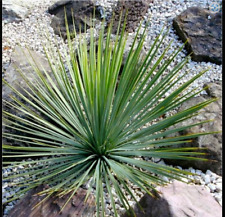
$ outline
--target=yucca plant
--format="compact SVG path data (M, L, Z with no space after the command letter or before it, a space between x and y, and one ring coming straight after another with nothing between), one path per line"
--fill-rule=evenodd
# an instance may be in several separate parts
M68 71L65 66L62 55L57 47L57 52L53 52L53 45L49 41L49 46L44 46L45 53L52 71L51 76L41 66L32 63L35 77L32 81L27 78L19 68L19 72L28 86L20 91L6 83L18 97L12 97L13 102L3 102L8 106L22 115L17 115L5 110L3 116L5 127L12 130L2 135L14 142L12 145L3 145L3 164L12 167L31 164L33 168L28 168L20 174L7 177L7 179L13 179L23 175L24 180L16 184L26 187L7 201L13 200L23 193L43 183L48 183L52 187L40 193L49 197L53 194L60 196L70 193L69 199L65 201L64 207L82 185L89 183L86 199L94 187L97 216L104 216L105 204L105 191L108 193L115 215L118 216L115 206L115 195L111 193L114 190L122 205L127 209L131 208L125 193L129 194L137 202L129 183L131 183L151 195L156 186L167 183L162 176L180 180L190 173L171 167L161 165L145 160L152 157L183 160L190 159L206 160L200 156L205 154L194 148L175 148L176 145L191 142L193 138L213 132L208 132L178 136L169 136L175 133L206 122L206 121L176 128L177 124L198 114L198 111L216 99L211 99L179 112L162 119L162 115L167 114L202 91L197 89L187 90L190 84L200 77L204 71L182 84L178 85L183 76L180 71L189 60L189 56L180 61L169 73L163 74L184 46L176 50L171 55L167 55L171 42L157 59L156 55L166 36L165 30L161 32L144 58L140 54L145 40L147 25L144 32L140 34L141 24L137 32L125 63L121 71L122 61L128 35L124 30L125 23L112 42L111 31L113 23L109 24L106 34L104 21L96 44L92 28L90 35L90 49L87 48L87 42L85 38L81 39L78 48L73 45L70 35L76 35L75 26L73 34L67 29L68 41L64 48L64 54ZM23 162L18 159L27 159L34 158ZM12 158L16 161L7 160ZM37 164L42 162L43 166Z

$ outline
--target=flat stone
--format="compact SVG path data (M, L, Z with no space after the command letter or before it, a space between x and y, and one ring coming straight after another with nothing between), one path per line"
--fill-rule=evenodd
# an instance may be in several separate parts
M218 64L222 64L222 12L214 13L204 8L196 7L190 7L179 15L173 19L173 26L176 32L183 42L187 41L186 48L189 53L193 52L192 59L197 62L201 62L202 61L206 62L210 62ZM207 19L210 15L211 19Z
M7 20L9 22L19 22L25 18L29 14L32 3L27 0L3 0L2 9L2 18L3 20Z
M186 216L193 217L191 216L200 217L222 217L222 208L216 201L213 197L204 187L197 185L190 185L177 181L175 181L167 186L163 187L156 187L162 194L155 194L158 199L152 197L147 194L144 195L139 202L143 208L144 212L142 212L138 205L135 205L134 211L137 217L188 217ZM130 213L126 213L121 216L124 217L131 217Z
M54 80L53 74L49 65L48 61L40 54L34 51L30 50L30 54L28 50L22 48L22 49L18 46L16 46L14 52L12 53L10 66L7 69L5 74L4 79L9 85L16 89L22 94L27 97L31 99L26 92L27 90L29 93L29 88L27 84L24 79L17 70L21 70L25 78L29 79L29 81L35 84L37 77L36 73L33 68L30 64L34 64L34 60L42 73L43 73L42 66L45 70L52 78ZM11 88L4 83L2 83L2 99L3 101L2 106L4 110L20 117L25 117L25 114L22 112L13 108L12 106L8 106L4 101L11 102L15 101L10 97L12 96L20 100L24 103L27 103L23 99L16 94ZM3 118L2 125L2 132L8 131L12 133L14 129L10 129L5 126L6 122ZM3 138L3 143L8 145L8 139ZM28 102L26 106L29 106Z
M35 75L33 67L30 65L36 63L40 70L43 72L42 66L48 73L51 73L51 69L47 60L40 54L36 52L31 50L29 51L18 46L16 46L14 52L12 53L10 66L7 68L4 79L12 86L15 88L19 89L23 94L23 88L27 89L28 88L27 84L20 74L17 70L21 70L25 76L30 81L34 82L37 77ZM3 84L2 91L2 98L8 101L10 101L9 95L13 95L13 91L7 86Z

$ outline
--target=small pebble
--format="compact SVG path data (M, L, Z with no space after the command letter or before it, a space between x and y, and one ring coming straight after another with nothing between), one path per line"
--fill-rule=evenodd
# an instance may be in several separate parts
M190 171L190 172L195 174L196 172L192 167Z
M206 174L204 178L205 184L209 184L210 182L210 175L207 174L207 176Z
M182 180L183 181L187 183L190 181L186 178L181 178Z
M216 191L221 192L222 190L222 183L216 183L215 188L216 186Z
M162 179L167 182L169 182L169 179L167 177L163 176Z
M210 189L212 193L213 192L216 190L216 186L214 184L210 183L207 185Z
M8 192L6 192L5 196L6 198L10 197L10 193Z
M206 173L206 175L212 176L212 172L209 170L207 170Z
M211 189L207 186L205 186L205 189L209 192L211 192Z
M182 167L178 166L176 166L178 169L183 170Z
M222 183L222 178L221 177L216 179L216 183Z
M165 160L161 160L156 164L164 165L165 166L166 165L164 161Z

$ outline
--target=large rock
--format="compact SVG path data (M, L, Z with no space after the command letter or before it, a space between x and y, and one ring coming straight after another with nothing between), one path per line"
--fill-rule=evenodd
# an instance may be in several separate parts
M122 11L123 14L121 22L121 30L125 19L126 9L127 11L126 29L124 29L128 32L134 32L139 25L144 16L147 12L149 7L149 4L154 1L152 0L119 0L116 6L113 10L113 11L115 14L115 16L113 18L114 25L113 26L113 33L116 33Z
M208 84L212 86L207 90L209 95L204 97L202 96L196 97L182 104L179 110L183 110L198 103L205 101L206 98L214 97L218 97L218 100L210 104L206 107L202 109L198 115L194 117L179 124L179 126L187 125L206 120L213 119L213 122L210 122L203 125L196 126L184 131L180 132L176 135L190 134L200 132L205 132L222 131L222 81ZM183 161L179 160L174 160L164 159L167 163L175 165L179 165L186 168L191 166L200 170L205 171L208 169L214 172L219 175L222 175L222 133L216 133L218 134L213 134L202 136L193 140L193 142L191 143L180 145L180 147L192 146L202 148L207 148L206 153L208 153L207 158L211 160L216 160L214 161L197 161L187 160Z
M32 3L27 0L3 0L2 9L2 18L3 20L7 20L9 22L19 22L22 20L29 14Z
M70 32L74 32L73 23L73 19L74 17L74 21L77 34L78 33L79 33L80 26L82 34L85 30L85 24L87 29L91 26L90 22L90 18L93 16L94 12L94 7L95 9L95 17L97 21L101 20L102 14L102 8L98 7L95 8L95 6L94 1L88 0L76 1L78 0L62 0L57 2L48 8L48 12L53 15L55 15L51 21L51 25L54 30L55 34L60 35L60 31L62 36L65 40L67 38L66 34L65 15L65 9L66 11L67 19ZM73 10L73 15L72 13Z
M135 211L136 217L204 217L222 217L222 208L216 201L213 197L203 186L193 185L189 185L178 181L174 181L173 183L167 186L163 187L156 187L162 193L156 196L160 197L157 199L152 197L147 194L142 198L139 203L143 208L144 212L141 211L139 207L135 204ZM121 217L132 217L127 212Z
M222 12L214 13L209 11L209 10L198 7L190 7L179 15L173 20L173 26L176 31L178 35L184 42L188 40L186 47L188 53L193 52L192 59L198 62L202 61L215 63L220 65L222 62Z
M29 79L30 81L34 81L35 77L35 75L34 70L30 63L35 64L36 61L36 63L39 67L41 71L42 67L49 73L51 72L51 69L47 60L40 54L34 51L30 50L30 54L29 51L18 46L16 46L14 51L12 54L11 58L11 62L5 73L5 75L4 79L12 86L19 89L23 94L23 88L27 89L27 85L26 83L17 70L21 70L28 80ZM12 90L6 85L3 84L2 91L2 97L3 99L8 101L10 100L9 96L13 94Z
M41 65L51 76L51 69L47 60L40 54L34 51L30 50L30 54L27 49L22 49L18 46L17 46L12 54L11 58L11 62L5 73L4 79L8 82L7 83L18 90L27 97L28 97L26 93L23 89L29 91L28 85L26 83L17 70L21 70L24 74L24 76L32 82L35 82L35 74L34 70L30 64L30 61L33 65L35 60L41 71ZM19 111L15 109L11 106L7 106L6 102L4 101L10 102L14 101L9 97L11 96L16 97L22 101L24 103L26 102L20 98L22 97L20 97L13 92L13 90L3 83L2 88L2 97L3 101L2 106L4 110L11 113L12 114L16 114L17 116L24 117L24 113ZM15 132L11 129L7 129L7 127L5 127L5 122L3 118L2 125L2 131L4 132L6 131ZM10 143L10 141L3 138L3 144Z

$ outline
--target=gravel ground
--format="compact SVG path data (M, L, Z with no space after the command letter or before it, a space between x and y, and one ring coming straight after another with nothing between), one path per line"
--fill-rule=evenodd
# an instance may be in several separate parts
M46 12L47 8L58 0L40 0L36 1L32 1L32 8L31 13L24 21L17 23L8 23L3 20L2 23L3 30L2 35L2 71L3 76L10 63L10 57L15 47L18 43L25 47L25 45L38 52L43 53L43 49L41 47L41 42L46 43L46 39L39 36L39 28L43 29L47 28L52 36L54 36L52 27L50 27L51 15ZM206 0L181 0L177 1L167 0L154 0L154 3L151 3L145 19L146 21L151 15L151 21L148 30L148 35L145 44L146 51L152 43L154 38L160 31L165 23L170 29L167 37L162 46L162 49L168 45L168 42L173 39L172 47L171 51L182 45L182 42L175 33L171 25L174 17L190 6L201 6L207 8L209 8L210 1ZM190 87L202 87L205 82L213 82L217 80L222 80L222 65L218 65L204 62L197 63L191 60L190 60L186 66L182 69L182 73L185 73L190 70L181 82L181 83L186 81L187 77L189 78L195 75L199 72L211 66L211 69L207 72ZM204 185L222 207L222 178L208 170L205 174L199 170L195 170L192 168L187 169L192 172L201 175L199 176L194 176L195 184ZM2 191L3 192L2 197L3 203L6 197L13 194L20 189L11 185L13 184L9 182L3 182ZM14 201L7 204L4 208L4 217L6 217L8 213L16 203L18 201ZM112 5L116 2L107 0L108 1L100 0L99 4L107 7L109 12ZM171 68L176 65L177 62L187 55L184 49L173 62ZM143 196L143 192L138 191L137 189L133 189L138 200ZM107 216L114 216L110 205L107 205L108 207ZM11 169L3 169L3 177L6 177L10 170ZM116 207L120 208L120 212L124 212L120 207L119 201L116 201ZM153 159L158 163L164 164L164 161L159 159ZM58 43L63 44L63 40L57 37ZM134 201L130 200L131 205L134 205ZM22 170L25 168L19 168ZM19 171L13 171L16 173Z

